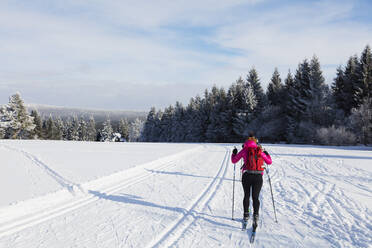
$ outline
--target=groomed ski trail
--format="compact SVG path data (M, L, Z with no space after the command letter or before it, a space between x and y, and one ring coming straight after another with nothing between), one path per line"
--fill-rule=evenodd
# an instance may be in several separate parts
M74 194L77 190L83 191L83 190L80 185L73 182L67 179L62 176L57 172L51 168L39 158L31 153L24 150L13 147L12 146L0 143L0 147L1 146L9 150L14 151L20 154L28 159L36 166L40 168L43 172L49 176L59 184L63 188L67 189L70 193Z
M202 191L200 195L195 198L187 208L186 206L187 211L186 214L182 215L149 244L145 246L146 248L157 247L170 247L177 242L177 241L182 234L187 231L187 230L197 219L201 217L199 213L206 209L205 208L209 202L214 196L218 190L226 174L228 167L230 163L230 151L226 147L226 153L224 159L221 164L221 166L217 173L213 178L209 185Z
M260 219L255 241L252 245L249 241L252 221L250 217L246 233L241 231L241 224L228 219L231 214L231 204L232 184L225 181L215 196L209 203L202 214L212 216L211 220L198 219L183 234L172 247L214 247L222 245L226 247L360 247L370 247L372 240L370 235L371 229L372 214L367 202L358 202L346 192L352 186L359 195L372 197L370 189L365 185L371 182L372 172L358 168L354 168L352 164L339 166L344 155L329 155L303 154L303 148L299 147L300 152L296 152L295 148L291 149L273 146L267 146L273 159L273 165L269 167L278 219L278 223L275 222L268 179L267 175L263 175L263 185L260 197ZM235 194L235 216L242 216L242 194L241 185L237 184ZM232 178L233 168L232 165L225 177ZM362 159L370 159L366 156L358 156Z
M70 212L83 207L100 199L99 194L111 194L117 191L141 182L152 175L151 170L160 170L172 168L177 165L177 161L193 152L199 148L195 148L148 163L108 176L99 179L94 181L83 184L83 186L75 184L65 179L56 172L51 169L39 159L35 156L25 151L5 145L1 145L8 149L17 151L25 156L41 167L50 175L63 185L71 194L73 188L79 187L79 192L73 191L73 197L66 197L61 191L37 198L29 201L33 203L41 198L43 202L48 200L52 201L55 200L56 204L46 208L37 204L28 204L28 201L23 202L18 205L8 207L4 210L0 211L0 238L10 235L44 222L69 213ZM57 199L58 195L68 200L61 202ZM14 211L16 215L12 217L7 214ZM101 188L102 185L110 185L103 188ZM26 211L22 208L30 208ZM115 182L113 185L111 181Z
M269 167L279 224L275 223L270 190L267 175L263 175L263 185L260 197L261 204L259 224L254 244L249 244L252 216L249 221L247 231L241 232L242 200L243 195L238 168L236 172L235 199L235 220L231 220L233 165L230 161L232 145L205 144L181 155L177 154L169 161L155 162L150 166L134 170L129 175L119 174L101 178L90 184L81 184L88 195L94 198L91 202L39 223L35 223L28 228L23 228L0 238L0 247L24 248L35 247L145 247L317 247L358 247L369 248L372 241L370 234L372 230L371 193L372 169L361 167L355 160L372 161L372 156L367 152L356 150L346 157L341 150L304 146L264 145L273 157L273 165ZM133 178L147 174L145 178Z

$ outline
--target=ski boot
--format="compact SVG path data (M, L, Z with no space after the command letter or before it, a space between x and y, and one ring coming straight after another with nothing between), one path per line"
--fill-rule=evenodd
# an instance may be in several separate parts
M246 229L249 217L249 212L246 212L245 214L244 212L242 226L242 230L245 230Z
M252 224L253 230L256 230L257 226L258 226L259 216L258 214L254 214L253 217L253 223Z

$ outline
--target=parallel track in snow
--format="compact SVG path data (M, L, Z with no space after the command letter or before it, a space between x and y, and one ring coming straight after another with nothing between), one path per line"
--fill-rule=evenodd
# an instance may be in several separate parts
M14 151L20 154L21 154L29 160L32 161L30 162L41 169L41 170L55 181L64 188L68 190L70 193L74 194L75 190L77 189L82 190L81 186L65 178L57 172L51 168L39 158L36 156L24 150L13 147L8 145L2 144L0 144L0 146L1 146L11 151Z
M155 170L159 170L168 169L176 166L178 161L182 159L182 157L187 155L195 150L195 148L183 152L179 154L172 155L162 159L162 163L150 162L148 166L142 165L143 168L132 168L136 173L131 173L131 177L129 179L123 180L123 182L112 185L103 189L99 189L99 192L94 189L89 189L87 190L79 186L80 193L75 195L72 201L65 202L49 208L47 209L40 209L36 212L0 224L0 238L16 233L24 229L32 227L36 225L52 219L88 205L101 199L100 195L107 194L105 195L111 194L138 183L142 182L154 174L148 169ZM37 157L29 153L19 150L18 151L35 162L41 161ZM125 171L132 170L129 169Z
M147 243L146 248L155 247L169 247L175 244L179 239L198 218L198 212L204 210L207 205L217 192L219 187L224 179L223 179L227 172L227 169L230 162L230 151L227 147L226 150L225 156L217 173L210 182L198 196L194 198L194 199L188 207L186 207L186 213L182 214L162 232L157 236L148 244Z

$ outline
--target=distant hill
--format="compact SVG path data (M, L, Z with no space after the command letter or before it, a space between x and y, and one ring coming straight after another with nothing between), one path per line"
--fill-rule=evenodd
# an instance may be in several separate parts
M50 113L54 117L60 117L63 119L67 119L68 117L72 117L76 115L77 117L86 119L88 120L92 115L96 122L102 122L109 118L112 122L116 122L123 118L127 118L130 122L137 118L143 119L143 120L147 117L147 112L138 111L116 110L104 110L90 109L76 108L55 106L34 104L26 104L27 109L31 112L31 110L37 110L38 112L44 119L49 117Z

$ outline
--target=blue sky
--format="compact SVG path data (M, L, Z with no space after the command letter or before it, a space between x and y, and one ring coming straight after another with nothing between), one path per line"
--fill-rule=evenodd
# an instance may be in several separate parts
M9 95L17 91L21 93L26 103L32 103L76 107L107 109L147 110L152 106L162 108L177 101L187 104L189 99L215 84L226 88L240 76L244 77L252 67L256 67L265 90L276 66L284 79L289 69L294 73L299 62L316 54L319 58L327 82L331 84L337 66L345 64L349 56L360 53L367 44L372 45L372 1L276 1L272 0L186 1L145 1L141 0L133 1L96 0L34 1L1 0L0 8L0 103L7 103Z

